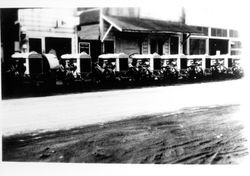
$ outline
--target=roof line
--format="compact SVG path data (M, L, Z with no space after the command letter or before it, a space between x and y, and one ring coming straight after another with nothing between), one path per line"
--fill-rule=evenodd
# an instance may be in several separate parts
M100 8L93 8L89 9L83 10L77 12L78 17L79 16L86 12L95 11L96 10L100 10Z
M113 26L118 30L121 32L122 32L122 28L120 27L112 21L106 17L107 16L102 15L102 18Z
M176 31L162 30L139 30L127 29L122 30L125 32L134 32L149 33L163 33L161 34L165 33L163 34L167 33L172 34L181 33L179 34L185 33L189 33L191 32L186 32Z

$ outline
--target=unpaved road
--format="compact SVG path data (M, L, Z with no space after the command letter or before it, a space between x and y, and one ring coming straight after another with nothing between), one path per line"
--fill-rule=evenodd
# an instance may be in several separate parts
M248 84L242 80L235 80L222 82L149 88L77 94L46 97L5 100L1 102L1 122L3 137L3 161L38 161L71 162L104 163L222 163L237 163L247 157L248 151L246 145L246 136L249 125L246 120L249 107L245 101L247 98Z
M236 104L242 104L246 98L245 92L248 92L248 84L242 80L233 80L221 82L171 86L135 89L100 92L84 93L57 96L29 98L6 100L1 101L0 105L1 105L0 111L2 132L4 136L20 133L38 131L51 131L60 129L64 129L91 124L124 119L138 115L144 115L156 113L174 111L184 107L189 107L215 105Z
M185 108L177 111L140 116L130 119L107 123L85 126L69 130L41 133L32 133L9 136L3 138L3 161L26 161L59 162L108 163L155 163L164 164L168 163L201 164L222 164L241 163L248 155L248 150L246 146L246 139L242 132L244 126L240 121L233 118L240 110L240 105L226 105L224 106L211 106L191 108Z

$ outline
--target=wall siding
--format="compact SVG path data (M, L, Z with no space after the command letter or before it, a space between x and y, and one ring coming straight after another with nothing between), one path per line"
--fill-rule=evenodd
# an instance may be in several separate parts
M120 53L122 52L129 55L133 53L140 53L140 49L138 40L134 39L135 40L129 39L124 39L126 38L120 39L120 38L116 40L116 45L115 52Z

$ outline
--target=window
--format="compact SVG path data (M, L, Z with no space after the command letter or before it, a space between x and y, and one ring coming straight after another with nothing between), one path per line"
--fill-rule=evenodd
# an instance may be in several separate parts
M225 29L215 28L211 28L211 36L222 37L227 37L227 30Z
M170 54L178 54L179 45L178 47L179 44L179 40L178 42L179 38L177 37L171 37L170 40Z
M231 48L236 49L236 48L239 49L241 48L241 42L239 41L233 41L231 44Z
M104 41L104 53L114 53L114 41Z
M151 40L150 45L150 52L151 54L155 53L159 53L157 54L161 55L163 54L163 41L155 40Z
M197 54L197 55L201 54L205 54L206 47L206 43L205 39L190 39L190 54L193 55Z
M229 42L228 40L216 39L209 39L209 54L212 55L216 55L217 51L220 51L220 54L227 54L229 50L228 49L228 42Z
M83 52L87 52L85 53L90 54L90 43L86 42L79 42L79 51L80 53Z
M241 53L241 46L242 48L241 44L242 45L240 41L232 41L231 44L231 55L240 55Z
M232 37L236 37L234 38L239 37L238 31L236 30L229 30L229 36Z
M157 52L157 41L155 40L151 40L150 45L150 53L153 53Z
M41 45L42 40L39 38L29 38L29 51L36 51L38 53L42 53L42 43Z
M208 28L206 27L202 27L199 26L195 28L204 34L203 35L209 36L208 35Z
M237 50L231 50L231 55L240 55L241 53L241 51Z

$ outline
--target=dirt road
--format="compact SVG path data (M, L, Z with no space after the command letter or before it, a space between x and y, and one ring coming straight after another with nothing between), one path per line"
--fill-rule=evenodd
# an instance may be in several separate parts
M242 104L246 98L247 87L243 81L244 80L234 80L231 81L185 85L159 87L136 89L86 93L46 97L32 98L5 100L1 102L0 114L2 122L2 131L4 136L9 135L26 132L41 131L51 131L61 129L68 129L74 127L91 124L124 119L135 116L149 114L164 112L174 111L184 107L207 106L213 105L236 104Z
M181 109L177 111L140 116L130 119L107 123L86 126L69 130L41 133L33 133L10 136L3 138L3 161L31 161L54 162L73 162L96 163L157 163L162 164L166 163L203 164L222 164L239 163L247 157L248 153L246 145L246 139L242 134L243 126L241 122L232 118L237 114L240 109L240 105L228 105L226 106L211 106Z

